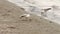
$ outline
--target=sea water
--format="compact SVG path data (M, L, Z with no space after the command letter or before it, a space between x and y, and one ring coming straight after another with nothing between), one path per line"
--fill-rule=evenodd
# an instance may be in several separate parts
M44 18L57 23L60 24L60 4L59 6L60 2L59 0L8 0L8 1L13 3L16 4L16 5L21 7L25 9L25 11L31 14L34 14L38 16L42 16ZM50 8L50 9L49 10L49 8Z

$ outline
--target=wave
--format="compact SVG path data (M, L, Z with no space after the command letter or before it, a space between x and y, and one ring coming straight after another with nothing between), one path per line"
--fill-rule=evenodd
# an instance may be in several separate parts
M21 7L25 9L25 11L31 14L34 14L38 16L42 16L44 19L48 19L49 20L57 23L60 24L59 21L60 23L60 4L59 6L60 3L58 1L52 1L48 0L50 1L46 0L45 1L43 0L8 0L8 1L13 3L16 4L16 5ZM56 3L57 2L57 5Z

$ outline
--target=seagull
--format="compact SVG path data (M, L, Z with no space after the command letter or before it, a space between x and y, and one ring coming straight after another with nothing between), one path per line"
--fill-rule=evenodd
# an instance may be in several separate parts
M24 14L22 15L20 16L22 17L30 17L30 14Z

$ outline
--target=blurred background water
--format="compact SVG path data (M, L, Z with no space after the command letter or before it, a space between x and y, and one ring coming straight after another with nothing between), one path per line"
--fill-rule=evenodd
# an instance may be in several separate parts
M60 5L60 0L8 0L8 1L13 3L16 4L16 5L21 7L25 9L25 11L31 14L34 14L38 16L42 16L44 18L57 23L60 24L59 21L60 23L60 7L59 3Z

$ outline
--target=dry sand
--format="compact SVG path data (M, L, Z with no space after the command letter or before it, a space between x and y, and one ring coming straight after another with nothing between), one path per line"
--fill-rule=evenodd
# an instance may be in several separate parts
M60 34L60 25L57 24L52 22L52 21L47 20L42 18L35 15L31 15L31 17L26 18L28 17L21 17L22 14L27 13L24 11L25 10L21 8L5 0L0 0L0 34Z

